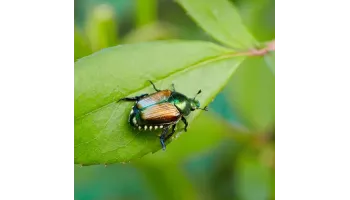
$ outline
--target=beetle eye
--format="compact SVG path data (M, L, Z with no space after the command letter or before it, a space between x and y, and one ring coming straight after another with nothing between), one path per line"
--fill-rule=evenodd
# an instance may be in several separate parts
M190 106L190 110L192 111L196 110L196 103L193 101L191 101Z
M199 108L200 106L200 104L198 100L195 101L196 108Z

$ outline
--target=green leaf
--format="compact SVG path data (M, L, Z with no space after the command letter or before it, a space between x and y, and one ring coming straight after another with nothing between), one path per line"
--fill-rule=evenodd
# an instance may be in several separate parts
M156 162L144 162L135 164L135 167L137 167L147 180L147 188L154 192L158 199L176 200L181 199L198 199L195 187L189 179L187 175L183 169L177 165L173 165L168 163Z
M242 117L246 120L246 126L255 131L260 132L270 131L274 127L275 117L275 76L269 69L263 57L249 57L242 63L241 67L237 70L225 91L228 93L228 97L231 101L233 105Z
M148 153L158 151L161 147L158 136L161 131L145 132L135 130L128 124L127 119L133 103L129 102L116 102L119 98L155 92L147 80L153 80L157 87L161 89L169 88L173 82L177 90L190 97L194 96L198 90L202 88L202 94L197 97L203 106L209 104L215 96L224 86L235 70L245 57L237 57L232 51L208 42L184 41L158 41L152 42L117 46L100 51L77 61L75 65L75 105L74 109L75 125L75 163L87 165L130 161L135 158L139 158ZM191 122L201 111L192 112L187 119L189 123L189 133L191 129ZM181 124L177 130L176 135L182 131Z
M107 4L102 4L95 7L89 17L87 21L86 29L86 33L90 42L91 47L94 52L104 48L113 46L117 44L117 40L118 34L117 27L118 29L116 15L113 7Z
M92 53L92 52L87 41L87 40L82 33L77 27L74 27L74 61L75 61L80 58L88 55Z
M134 29L123 38L122 43L126 43L128 44L142 42L148 41L163 40L167 39L176 38L176 27L174 27L168 24L162 23L156 22L158 23L153 23L145 25L140 28Z
M273 172L271 168L265 164L261 162L257 156L250 154L252 153L242 152L238 158L235 164L236 173L234 173L234 180L237 192L239 199L246 200L264 200L268 199L272 196L271 191L271 184L273 184Z
M125 164L126 165L119 164L114 165L110 165L106 167L100 165L85 167L81 167L77 166L74 170L74 200L92 200L123 199L131 199L154 200L156 195L148 188L149 183L144 177L144 171L140 171L137 167L131 165Z
M157 20L157 15L158 1L156 0L136 0L136 17L135 15L136 23L136 27L138 28L148 24L153 23Z
M249 29L251 34L259 41L269 41L275 38L275 0L243 0L245 1L240 1L236 4L239 9L240 15L242 18L244 25Z
M275 53L273 50L272 52L268 52L265 56L264 54L265 61L270 70L274 73L273 74L275 73Z
M256 41L243 24L240 16L237 10L229 1L225 0L176 0L188 13L194 20L200 26L208 33L214 38L223 44L230 46L234 48L241 49L253 48L257 45Z

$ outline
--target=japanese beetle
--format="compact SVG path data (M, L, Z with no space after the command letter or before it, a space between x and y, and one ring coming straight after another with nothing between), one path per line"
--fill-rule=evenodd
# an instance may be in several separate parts
M184 130L187 131L188 124L185 116L187 116L193 111L199 109L207 111L207 107L203 108L200 108L200 104L198 100L195 99L197 95L201 93L200 89L194 98L189 98L185 96L185 95L175 91L174 83L172 84L173 88L172 90L161 90L157 89L153 82L149 81L153 87L156 92L151 94L143 94L138 96L132 97L127 97L123 98L118 101L131 101L135 102L130 113L128 121L130 125L139 129L140 130L153 130L151 129L157 130L158 128L163 130L160 136L160 142L164 151L166 147L165 142L174 134L176 125L181 119L185 125ZM170 128L172 129L170 135L168 132Z

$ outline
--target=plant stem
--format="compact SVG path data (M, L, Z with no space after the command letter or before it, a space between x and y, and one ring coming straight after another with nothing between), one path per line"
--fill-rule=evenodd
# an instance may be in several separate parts
M156 21L157 19L157 0L137 0L136 3L136 27L138 28L143 26L144 25L152 23Z
M241 52L234 54L237 55L254 56L263 56L267 54L268 52L275 51L275 40L274 40L267 42L265 47L260 49L256 49L256 48L248 50L250 51L245 52Z

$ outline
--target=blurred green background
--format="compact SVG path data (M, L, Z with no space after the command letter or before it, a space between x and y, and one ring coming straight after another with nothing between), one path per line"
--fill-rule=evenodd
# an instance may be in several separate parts
M165 152L161 151L151 154L131 163L81 167L75 164L75 200L158 199L197 199L210 200L214 199L263 200L274 199L275 177L275 166L274 162L275 148L274 142L275 134L274 130L275 114L275 76L269 69L263 57L254 57L246 60L237 70L226 87L209 106L210 112L205 112L192 123L188 132L183 134L177 139L168 145ZM196 25L179 5L172 0L75 0L75 11L74 56L75 60L104 48L115 45L157 40L174 39L215 41ZM275 39L275 0L231 0L239 10L244 23L259 41L269 41Z

